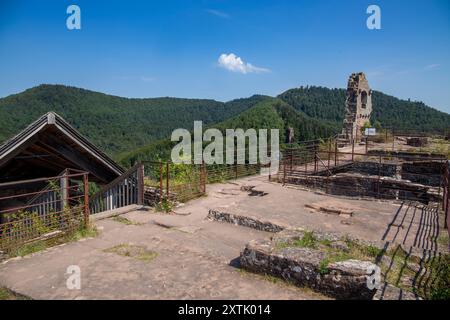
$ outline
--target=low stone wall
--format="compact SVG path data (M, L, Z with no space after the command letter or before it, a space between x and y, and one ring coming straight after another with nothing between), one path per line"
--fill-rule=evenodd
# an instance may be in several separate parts
M377 162L364 161L366 162L354 162L352 166L349 171L353 173L357 173L365 175L379 175L389 177L395 177L397 169L397 164L388 164L382 163L381 165Z
M329 194L354 197L368 197L392 200L405 200L418 201L425 204L440 201L441 197L435 192L434 188L421 184L403 180L387 177L369 176L351 173L342 173L331 177L315 176L290 176L286 177L286 183L297 185L301 185L311 189L319 189Z
M407 145L415 147L423 147L428 145L429 143L429 141L427 137L411 137L406 139L407 143Z
M211 209L209 210L207 218L214 221L224 222L233 224L252 228L257 230L269 232L279 232L285 229L286 227L272 222L260 220L257 218L251 217L232 214Z
M254 240L247 244L240 257L240 263L242 268L257 273L266 274L281 278L299 286L305 286L324 294L330 296L340 299L372 299L376 292L376 289L369 289L367 283L368 271L376 269L376 265L369 261L349 260L327 264L325 271L321 265L327 254L322 251L308 248L296 247L277 248L271 240Z
M158 203L160 202L161 198L160 190L159 188L151 187L147 187L147 185L144 189L144 204L148 206L154 206Z
M367 154L369 155L378 156L380 155L384 157L393 157L398 159L396 160L412 161L416 160L419 158L424 159L422 158L437 159L441 159L446 156L441 155L443 154L431 153L425 153L421 152L421 153L405 151L393 151L383 150L371 149L373 150L368 150Z
M372 286L373 274L377 267L374 261L380 258L381 262L385 267L392 262L385 254L382 248L373 243L362 241L348 236L344 239L337 234L318 232L311 232L295 229L287 229L274 235L271 239L250 241L246 246L240 256L240 264L242 268L252 272L278 277L298 286L307 287L321 293L338 299L367 300L371 299L380 300L415 300L420 299L411 290L407 291L396 287L386 282L382 278L378 278L379 284ZM373 255L365 261L354 259L332 260L336 262L330 262L330 250L336 252L347 253L347 257L351 257L350 248L357 246L364 248L378 248L379 252L376 259ZM305 238L306 233L313 237L316 245L308 247L298 245L298 241Z
M402 179L408 180L412 182L418 183L431 186L440 186L442 182L444 166L441 162L433 161L420 161L416 162L412 162L402 163L401 174Z

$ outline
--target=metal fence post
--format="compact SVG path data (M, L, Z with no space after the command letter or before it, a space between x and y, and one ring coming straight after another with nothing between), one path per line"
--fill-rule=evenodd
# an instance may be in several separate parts
M84 190L84 222L85 228L88 228L89 226L89 194L88 190L89 186L88 181L88 175L86 172L83 176Z
M354 155L355 141L356 140L352 139L352 159L351 157L352 161L353 163L354 161Z
M367 136L366 135L365 148L365 152L367 156L368 150L368 143L369 141Z
M144 167L141 163L137 169L139 171L137 172L138 182L138 195L137 204L139 205L143 205L144 203Z
M380 153L379 160L379 168L378 172L377 189L377 193L378 193L377 195L379 199L380 197L380 191L381 175L382 161L382 157Z
M202 184L202 192L205 193L206 193L206 169L205 165L204 160L202 160L201 171L201 179L200 183Z
M338 156L338 145L336 140L335 142L335 166L337 166Z
M392 151L396 150L395 149L395 135L394 128L392 128L392 140L393 138L392 145Z
M316 174L318 170L318 156L317 151L315 151L314 156L314 174Z
M166 163L166 198L168 202L170 199L170 164L168 160Z
M159 182L160 190L160 204L162 204L163 198L163 166L162 161L159 162L160 176L160 184Z
M331 138L329 138L328 149L328 168L330 168L330 164L331 152L332 145L331 140Z
M290 170L292 173L293 163L293 152L291 152L290 155Z
M67 176L68 174L68 169L64 170L63 175L60 179L61 197L61 201L62 211L68 205L69 193L69 180Z

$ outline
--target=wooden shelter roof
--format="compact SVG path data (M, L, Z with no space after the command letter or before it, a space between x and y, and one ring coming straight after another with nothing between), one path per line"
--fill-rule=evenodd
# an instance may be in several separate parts
M0 183L4 182L35 178L56 176L63 170L67 168L82 170L90 173L90 180L102 183L108 183L123 173L124 169L116 163L108 156L96 147L70 125L60 116L53 112L49 112L38 119L18 134L0 146Z

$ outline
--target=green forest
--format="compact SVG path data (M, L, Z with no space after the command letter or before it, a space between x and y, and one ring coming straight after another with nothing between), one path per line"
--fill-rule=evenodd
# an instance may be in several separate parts
M147 160L164 159L169 157L171 147L176 143L170 142L170 133L177 128L192 130L194 120L202 120L205 127L248 129L279 128L281 144L285 141L285 133L288 127L294 128L295 142L332 136L341 130L345 104L345 90L311 86L288 90L277 97L258 95L226 102L204 99L184 99L167 97L140 99L124 98L78 88L59 85L41 85L19 93L0 99L0 143L10 138L46 112L53 111L59 114L101 149L126 166L137 160ZM450 127L450 115L427 106L423 103L398 99L374 90L372 123L379 123L384 127L394 127L400 129L411 129L432 132L445 130Z
M428 132L440 132L450 128L450 115L432 108L426 105L422 102L414 102L395 98L378 91L373 91L372 103L373 107L373 111L371 119L372 123L380 122L383 127L414 130ZM313 118L329 121L339 126L342 122L344 117L346 89L330 89L322 87L310 86L312 87L302 87L295 89L291 89L277 96L297 110L300 111Z

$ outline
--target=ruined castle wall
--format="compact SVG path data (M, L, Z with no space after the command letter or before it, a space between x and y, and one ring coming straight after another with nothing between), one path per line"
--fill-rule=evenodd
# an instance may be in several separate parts
M346 97L346 105L343 129L342 134L346 140L356 139L361 136L360 130L366 122L370 121L370 117L372 112L372 91L363 72L359 73L353 73L350 77L348 81Z

